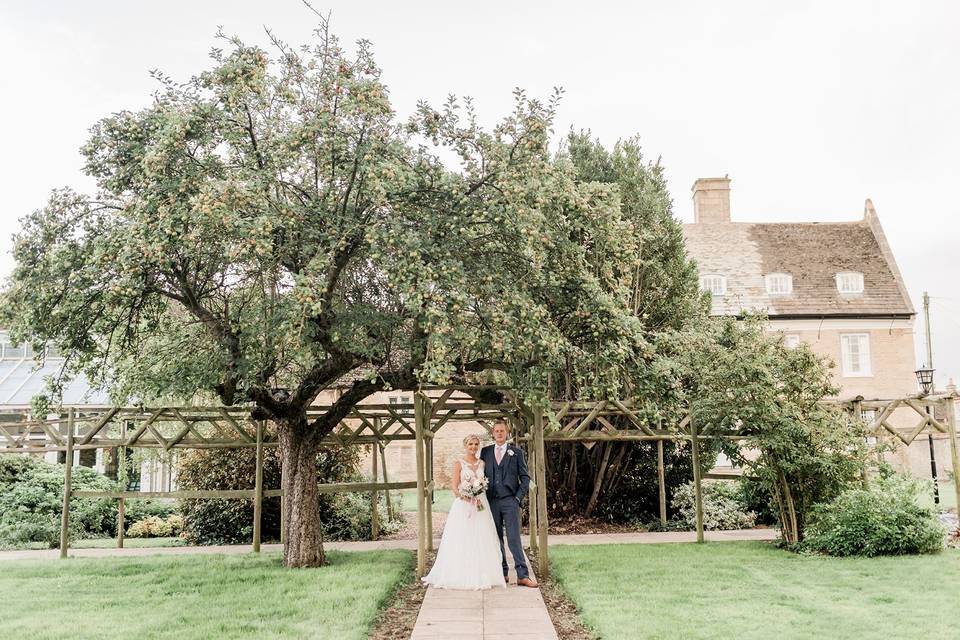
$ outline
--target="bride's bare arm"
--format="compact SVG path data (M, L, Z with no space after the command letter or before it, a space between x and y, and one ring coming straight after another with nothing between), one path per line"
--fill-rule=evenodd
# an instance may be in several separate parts
M459 490L461 473L461 464L458 459L454 464L453 471L451 476L452 484L452 492L455 498L460 498Z

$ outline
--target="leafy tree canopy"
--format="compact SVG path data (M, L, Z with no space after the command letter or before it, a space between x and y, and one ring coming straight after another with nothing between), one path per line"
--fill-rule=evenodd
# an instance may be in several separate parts
M6 319L18 337L54 344L69 355L68 371L81 371L111 389L119 403L131 396L193 398L199 389L216 393L226 405L252 400L275 418L298 415L319 390L357 369L366 373L342 402L345 407L378 389L464 379L472 373L495 369L519 387L542 381L545 372L564 362L591 359L582 381L585 392L616 389L624 369L651 355L642 325L628 303L638 299L634 278L645 263L640 250L646 238L642 190L621 197L619 183L576 170L577 145L558 158L547 148L557 97L544 104L517 91L515 111L489 132L477 124L471 102L452 99L439 110L422 103L408 123L398 123L369 44L361 41L352 55L323 27L314 45L295 49L273 38L273 54L230 37L212 53L213 67L182 84L157 74L161 87L152 105L138 112L120 112L97 122L83 151L86 172L97 179L97 194L55 191L46 206L25 218L15 244L16 267L6 294ZM455 150L461 166L451 171L437 159L436 145Z
M767 334L762 316L749 316L740 321L731 318L711 319L699 331L662 333L658 337L658 347L680 384L683 400L705 436L740 436L739 443L721 440L725 452L769 498L787 543L792 544L802 541L808 516L816 503L829 502L846 489L860 484L867 462L865 425L836 407L821 402L839 393L831 377L831 364L804 344L792 349L784 345L779 334Z

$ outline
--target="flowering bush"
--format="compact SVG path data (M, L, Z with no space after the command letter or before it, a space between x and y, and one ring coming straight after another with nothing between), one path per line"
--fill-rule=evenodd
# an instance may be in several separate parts
M756 514L745 509L737 484L731 482L706 480L702 482L704 529L709 530L722 530L752 528L756 522ZM676 489L672 503L677 512L677 521L691 529L696 527L696 511L694 483L690 481Z

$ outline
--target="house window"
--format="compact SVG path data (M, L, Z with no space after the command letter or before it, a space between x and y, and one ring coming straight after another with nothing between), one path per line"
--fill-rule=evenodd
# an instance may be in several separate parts
M408 407L400 406L408 403L408 399L401 395L397 396L391 396L387 398L392 408L402 415L407 415L412 413L412 410Z
M784 295L792 293L792 275L788 273L771 273L766 276L766 289L768 294L779 295Z
M841 272L836 274L836 281L838 292L845 294L852 294L863 293L864 289L864 285L863 274L858 272Z
M783 343L785 347L790 348L794 348L798 347L800 343L800 339L799 335L795 334L785 334L783 337Z
M705 275L700 277L700 286L703 291L709 291L712 295L721 296L726 294L726 277L719 275Z
M869 334L842 334L840 338L841 342L841 360L843 375L847 377L866 377L871 376Z

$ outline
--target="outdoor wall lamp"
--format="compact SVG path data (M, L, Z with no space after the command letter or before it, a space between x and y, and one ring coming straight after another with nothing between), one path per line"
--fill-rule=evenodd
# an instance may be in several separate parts
M934 369L925 365L917 370L915 372L918 382L923 391L924 395L928 395L933 391L934 385L933 381Z

